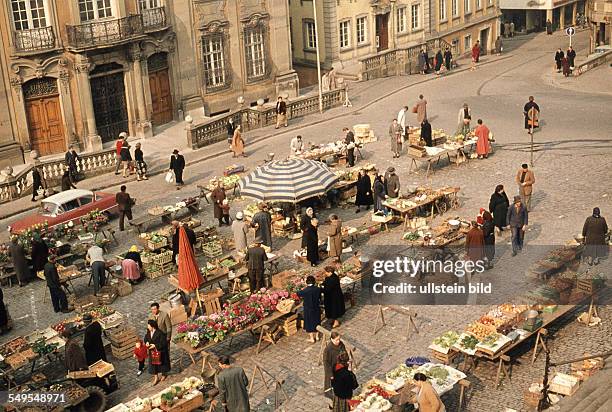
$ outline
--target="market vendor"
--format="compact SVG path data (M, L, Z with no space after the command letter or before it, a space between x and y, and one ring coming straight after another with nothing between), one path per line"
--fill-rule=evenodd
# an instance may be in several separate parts
M185 224L175 220L172 223L173 229L172 244L173 258L173 262L176 262L178 264L177 258L179 251L179 227L184 227L189 243L193 250L195 245L197 242L197 238L195 232Z
M56 264L56 259L54 255L50 255L44 269L44 275L51 299L54 310L56 313L60 312L66 313L70 312L68 309L68 304L65 292L63 291Z
M65 351L65 365L69 373L70 372L77 371L88 370L88 365L83 348L79 344L76 339L73 338L72 333L69 329L65 329L62 333L62 337L66 340Z
M136 245L132 245L129 250L127 254L126 252L125 259L130 259L136 262L138 265L142 274L143 270L143 264L139 250L139 249Z
M122 272L124 277L129 283L133 285L138 283L142 279L140 269L137 263L133 260L128 258L124 258L121 263Z
M226 197L225 189L223 188L221 180L217 180L215 189L211 193L211 198L213 202L214 208L214 218L218 219L218 223L219 227L223 225L223 211L221 206L223 201Z
M39 233L35 232L33 235L31 245L31 253L32 265L34 273L35 274L43 270L46 263L48 259L49 254L49 250L48 246Z
M425 374L421 373L416 373L413 378L418 389L417 398L418 412L445 412L446 410L444 405L440 398Z
M347 167L354 167L355 163L355 157L354 153L355 147L355 139L354 134L349 128L345 127L342 131L345 133L345 137L344 142L346 146L347 150Z
M261 239L262 243L268 247L272 248L272 239L271 224L272 220L271 215L268 210L268 205L262 202L258 205L259 211L256 213L254 215L251 222L251 226L255 228L255 237Z
M304 150L304 144L301 135L298 135L292 139L290 143L290 150L292 155L301 155Z
M88 249L86 256L86 261L91 265L92 275L94 287L94 295L97 294L99 289L105 285L106 281L106 263L103 254L104 253L103 249L94 243L91 243L91 245Z
M100 360L107 361L102 338L102 327L98 321L95 320L89 324L85 330L83 346L85 353L87 364L92 365Z
M393 198L398 198L400 194L400 182L399 177L395 172L395 168L390 166L385 174L385 183L386 193L388 197Z
M236 251L244 256L244 253L247 247L247 242L248 224L244 220L243 213L239 211L236 213L234 221L232 223L232 233L233 231L234 244Z
M254 245L247 250L246 258L247 264L249 283L251 294L259 290L264 287L264 279L265 261L267 261L267 256L265 250L261 247L262 243L261 238L256 238Z

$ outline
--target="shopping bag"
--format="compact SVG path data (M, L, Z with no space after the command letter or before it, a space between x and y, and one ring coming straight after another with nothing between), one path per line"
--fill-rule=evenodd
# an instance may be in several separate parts
M167 183L173 183L175 181L175 177L173 172L171 171L169 171L166 173L165 180Z
M161 354L158 350L154 349L153 348L150 352L150 361L152 365L161 365Z

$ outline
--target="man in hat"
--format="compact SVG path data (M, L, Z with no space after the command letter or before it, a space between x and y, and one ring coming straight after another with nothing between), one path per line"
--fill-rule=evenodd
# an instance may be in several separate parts
M90 243L90 246L87 252L86 257L86 261L90 264L92 272L92 276L94 285L94 295L96 295L101 287L105 285L106 277L105 278L106 267L106 263L103 255L104 253L103 249L94 243Z
M386 192L387 196L391 198L395 198L399 197L400 191L400 182L399 177L395 172L395 167L389 167L385 176L385 182Z
M515 256L518 252L522 250L525 230L528 224L528 212L526 208L522 203L521 196L514 196L514 204L508 208L507 217L507 225L510 227L512 236L512 256Z
M517 172L515 179L519 187L519 194L521 197L524 205L528 211L531 211L531 200L533 189L533 185L535 182L535 177L533 171L531 171L525 162Z
M253 216L251 226L255 228L255 237L260 239L263 244L271 248L272 246L271 220L271 216L268 210L268 205L265 203L261 203L258 205L259 211Z
M55 312L69 313L67 299L62 287L57 269L55 257L54 255L50 255L44 269L44 275L50 294L52 304Z
M347 148L347 167L354 167L355 163L355 157L354 153L355 147L355 140L354 133L348 128L346 127L342 129L345 134L345 138L344 142Z
M180 154L178 149L174 149L173 153L170 160L169 171L172 170L175 176L175 182L178 188L184 185L183 178L183 173L185 166L185 161L184 157Z
M608 231L608 227L605 219L600 214L600 209L595 207L591 216L587 218L583 226L582 235L584 239L585 246L584 255L589 265L598 264L600 258L605 257L606 253L609 248L606 244L606 235Z
M120 186L120 192L116 194L116 203L117 203L120 216L119 217L119 230L124 232L124 224L125 218L126 216L130 222L133 218L132 213L132 208L136 202L130 196L127 192L127 189L125 185Z
M244 220L243 212L236 212L235 218L231 226L233 234L234 240L235 248L239 253L243 253L246 249L247 245L247 241L248 225Z
M248 275L251 294L264 287L264 279L265 261L267 261L267 256L265 250L261 247L262 243L261 238L256 238L253 246L248 249L245 259L247 262Z

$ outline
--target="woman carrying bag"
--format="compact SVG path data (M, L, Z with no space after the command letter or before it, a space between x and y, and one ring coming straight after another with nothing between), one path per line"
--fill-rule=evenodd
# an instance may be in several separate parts
M149 351L149 373L154 375L153 386L166 379L165 375L170 369L170 361L168 343L166 336L159 328L156 320L150 319L147 323L147 333L145 334L144 341Z

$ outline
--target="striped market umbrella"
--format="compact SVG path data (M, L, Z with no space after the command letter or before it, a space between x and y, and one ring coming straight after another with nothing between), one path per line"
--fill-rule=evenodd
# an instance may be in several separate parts
M272 202L287 202L296 203L309 198L325 194L338 181L338 177L329 168L326 164L318 161L302 159L289 159L287 160L272 161L258 168L242 179L240 183L241 195L247 197L261 201Z

